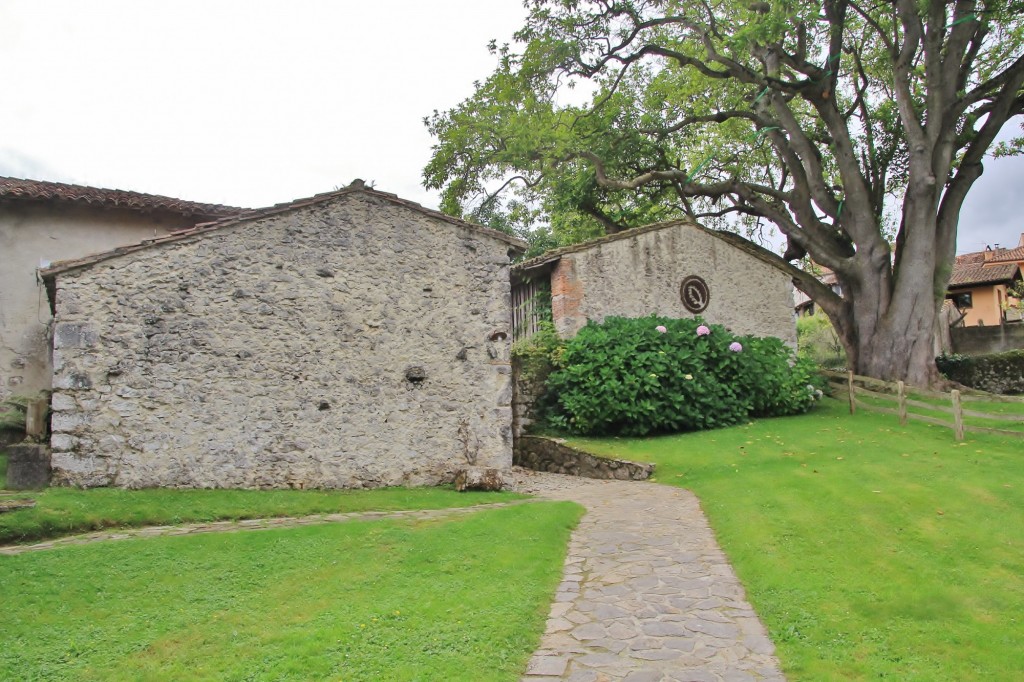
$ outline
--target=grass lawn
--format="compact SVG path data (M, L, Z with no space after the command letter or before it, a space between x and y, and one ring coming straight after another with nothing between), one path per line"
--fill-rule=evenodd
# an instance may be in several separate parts
M658 463L657 481L693 489L776 644L787 675L793 680L1024 680L1024 454L1024 439L968 433L965 443L955 443L951 430L918 423L899 428L896 418L862 411L851 417L842 403L829 400L809 415L761 421L728 429L649 439L578 439L573 443L597 453Z
M129 490L111 488L83 489L69 488L50 488L16 495L36 500L34 508L0 514L0 544L40 539L107 528L173 524L205 521L377 510L434 509L507 501L525 496L512 493L457 492L449 488L394 488L379 490L318 491L280 490L185 490L163 489Z
M550 599L560 578L568 537L583 509L571 503L540 502L443 520L355 522L275 530L126 540L0 558L0 601L5 607L0 623L0 679L7 680L476 680L517 680L542 633Z

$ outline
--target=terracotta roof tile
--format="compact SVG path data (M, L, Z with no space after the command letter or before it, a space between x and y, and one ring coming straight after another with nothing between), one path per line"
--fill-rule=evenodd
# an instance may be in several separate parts
M993 255L989 262L1019 262L1024 261L1024 246L1020 246L1012 249L1003 248L994 250Z
M952 275L948 287L959 287L971 285L999 283L1009 281L1015 277L1019 268L1018 263L1001 263L995 264L982 262L955 263Z
M504 242L519 250L525 250L526 243L502 232L464 221L424 207L417 203L401 199L395 195L368 188L358 179L346 188L265 208L252 210L211 222L203 223L159 237L145 240L137 244L117 248L113 250L73 260L59 261L39 271L41 277L48 281L65 272L91 266L97 263L160 245L197 237L243 222L284 213L300 208L317 204L355 192L362 192L464 228L468 228Z
M46 201L84 204L101 208L119 208L141 212L166 211L207 220L238 214L248 209L215 204L200 203L179 199L130 191L108 189L45 181L0 177L0 201Z
M956 256L955 261L956 264L984 263L984 254L983 250L978 252L974 252L963 254Z

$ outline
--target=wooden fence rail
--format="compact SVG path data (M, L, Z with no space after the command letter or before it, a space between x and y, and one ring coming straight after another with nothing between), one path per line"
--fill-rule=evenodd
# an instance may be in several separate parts
M902 381L893 383L854 374L826 371L829 382L846 390L851 414L855 413L858 407L871 411L898 416L901 425L905 425L909 419L953 429L957 441L963 441L965 431L1014 436L1024 438L1024 431L983 427L964 423L964 416L975 418L1024 424L1024 415L996 414L963 408L963 402L991 402L1024 404L1024 397L963 394L958 390L952 390L949 394L914 388L915 395L949 401L949 405L930 403L908 397L907 388ZM952 415L952 422L935 416L919 414L909 411L910 407ZM895 407L887 407L859 400L856 396L867 396L879 401L895 402Z

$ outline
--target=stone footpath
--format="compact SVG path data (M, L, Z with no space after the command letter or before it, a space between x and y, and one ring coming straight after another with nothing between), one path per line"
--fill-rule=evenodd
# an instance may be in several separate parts
M784 680L765 629L745 597L743 589L714 538L695 496L684 489L650 483L594 480L516 470L516 489L550 499L576 501L588 509L571 540L562 581L555 598L540 646L532 658L523 681L625 682L727 682Z

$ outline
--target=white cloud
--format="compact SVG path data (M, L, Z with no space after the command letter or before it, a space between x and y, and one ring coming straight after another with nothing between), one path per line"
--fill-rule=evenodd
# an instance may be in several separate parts
M259 206L325 191L359 177L376 180L381 189L436 204L420 186L420 171L428 160L431 140L420 119L436 108L450 107L471 93L473 80L485 77L495 64L485 47L490 37L508 41L525 14L518 0L478 2L461 0L382 2L372 8L352 2L200 2L150 3L104 0L95 3L11 1L0 7L0 61L18 66L5 71L5 93L11 105L0 110L0 130L8 131L7 145L78 182L181 196L189 199Z
M3 105L0 109L0 173L165 194L193 200L259 207L327 191L360 177L387 191L435 207L438 196L423 189L419 179L433 143L420 119L435 109L449 108L471 94L473 81L487 77L496 62L485 48L491 38L507 43L526 15L519 0L394 0L373 5L348 1L187 0L159 3L134 0L5 0L0 6L0 63L4 64ZM1020 194L1024 160L992 161L969 200L961 222L961 251L1016 240L1022 229L1014 199ZM572 98L590 94L582 87Z

